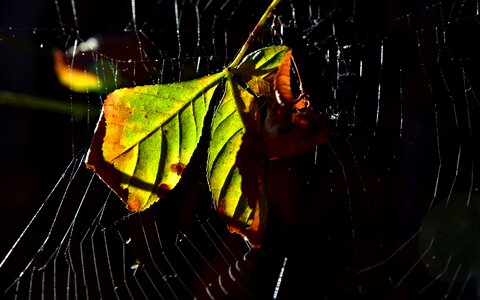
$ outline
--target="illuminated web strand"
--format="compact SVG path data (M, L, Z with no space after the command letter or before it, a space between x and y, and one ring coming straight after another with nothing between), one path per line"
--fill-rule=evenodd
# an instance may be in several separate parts
M470 112L469 105L469 94L471 94L477 102L478 105L478 101L465 71L463 64L462 65L462 69L464 88L465 97L467 114L468 126L470 137L473 137L473 133L472 129ZM468 194L467 207L468 205L469 207L474 187L474 173L475 159L472 155L471 165L470 180L470 186Z
M446 204L445 205L445 209L447 209L448 204L453 193L454 188L459 174L459 168L461 157L462 149L462 145L461 143L458 147L457 158L457 163L456 165L454 178L452 180L447 198Z
M417 266L421 264L425 257L429 252L432 247L435 240L435 238L432 238L431 242L430 240L430 243L426 249L413 264L405 273L399 280L395 286L397 289L413 271ZM451 256L447 264L447 267L451 259ZM437 280L442 276L440 274L439 277L435 279Z
M61 199L56 212L54 216L46 237L40 246L37 251L24 268L20 273L19 277L5 290L7 291L17 282L17 289L19 284L22 277L32 264L51 238L53 230L58 220L58 217L63 206L68 191L72 180L69 180ZM65 173L64 173L51 192L45 201L44 201L39 209L22 233L13 246L9 251L4 259L0 265L0 268L11 254L11 253L18 243L23 237L26 232L42 210L48 201L58 185L65 177ZM83 161L83 155L81 159L75 158L71 161L67 168L68 169L72 166L72 172L71 176L74 176L78 171L82 165Z
M72 157L76 156L75 155L75 150L74 129L74 125L75 119L74 121L73 104L73 96L71 92L69 96L70 108L70 114L71 134L71 149ZM70 69L73 70L74 63L77 52L78 39L77 37L74 41L72 57L70 64ZM69 81L70 89L71 91L72 78L72 74L70 71L69 76ZM74 0L72 0L72 7L74 7ZM78 30L78 25L77 28Z
M230 25L231 21L235 14L235 12L239 6L242 2L243 1L237 1L233 9L230 10L230 14L228 15L226 23ZM225 57L228 57L228 33L228 26L224 31L224 37L225 53ZM224 9L230 1L231 0L227 0L221 8L220 9L222 13Z
M352 121L351 125L354 129L356 127L357 117L357 108L359 97L360 97L359 93L359 89L357 89L357 90L355 93L355 97L354 102L352 108ZM363 77L363 61L361 57L359 60L358 71L359 75L359 80L362 81Z
M139 31L137 29L136 12L136 4L135 0L131 0L131 6L132 20L132 24L135 32Z
M308 0L308 18L312 23L314 22L311 20L317 19L313 17L312 5L311 0Z
M212 236L202 222L198 222L204 234L208 237L210 241L212 241L214 248L219 254L224 262L225 262L228 266L229 262L227 258L226 255L224 255L220 248L214 240ZM226 253L228 253L230 257L234 259L235 257L232 252L229 248L215 231L210 226L211 231L215 234L215 238L220 241L221 244L226 251Z
M142 231L144 240L147 247L147 250L151 261L153 265L159 274L164 278L165 276L157 264L152 252L144 226L143 227L143 223L141 227ZM170 292L174 295L175 299L179 299L172 287L166 280L165 282ZM153 286L157 294L161 295L160 291L157 288L153 281L151 280Z
M222 11L225 9L230 2L232 0L226 0L226 2L225 0L221 6L220 6L219 10Z
M29 299L32 299L33 281L34 274L36 274L36 268L34 265L32 268L32 271L30 275L29 291L28 293ZM18 294L18 283L17 286L16 294Z
M434 284L439 281L442 276L446 273L450 264L452 258L451 254L448 260L447 259L446 267L438 274L428 283L421 289L419 291L417 294L419 295L425 291L429 288Z
M471 200L474 187L474 173L475 175L474 168L475 164L475 159L476 158L472 157L471 164L470 181L470 186L468 194L467 207L470 206L470 202Z
M200 282L205 288L206 291L209 296L209 297L213 298L213 296L210 291L209 288L208 284L205 282L197 271L192 265L189 261L180 247L180 243L183 241L182 237L179 236L181 235L178 235L176 240L175 245L180 253L183 259L186 263L190 269L195 275ZM183 237L187 237L186 236L182 234Z
M114 292L117 299L120 299L120 295L118 293L117 285L114 278L113 273L112 267L111 266L112 264L109 252L109 248L107 240L106 230L102 230L102 233L107 261L107 262L109 274ZM107 195L107 199L109 199L112 193L112 191L110 191L108 197ZM105 201L106 205L107 201Z
M336 33L335 24L332 24L332 35L334 39L335 43L335 70L336 71L335 84L332 86L334 90L334 96L335 102L337 106L337 112L338 110L338 102L337 95L339 88L339 76L340 71L339 70L340 66L339 55L339 45L337 40L336 42ZM331 52L327 53L330 54L330 53Z
M461 296L466 289L467 285L467 284L471 282L471 278L473 274L473 273L472 269L465 278L464 281L464 282L458 294L459 294L459 297L456 299L460 299L460 294ZM452 280L452 288L455 281Z
M72 12L73 17L74 21L75 28L77 36L77 39L80 36L78 20L76 8L75 0L71 0Z
M459 274L459 272L463 265L461 264L463 263L459 263L450 282L447 290L446 293L448 296L452 291L453 285L457 282L457 278Z
M377 92L377 105L375 123L375 128L373 134L375 137L377 132L379 120L382 89L382 77L383 73L384 55L384 43L382 38L380 48L380 63L379 78Z
M432 199L429 205L429 209L432 207L437 197L438 190L442 168L442 158L440 146L440 141L439 124L437 104L434 101L433 105L434 111L435 127L436 145L438 160L438 165L437 170L436 181ZM424 58L421 46L419 31L415 29L415 35L417 43L418 55L422 71L425 78L429 78L428 73L425 67ZM434 93L433 88L431 82L426 82L429 89L430 94L433 99ZM411 21L409 16L407 16L407 20L409 28L412 29Z
M293 22L293 26L297 26L296 15L296 10L294 4L294 2L292 1L290 1L290 5L291 13L292 18L291 18Z
M197 49L199 49L201 44L201 28L200 15L199 4L200 0L196 0L198 1L195 4L195 14L197 26L197 40L196 45ZM197 68L197 74L198 72L198 66Z
M164 250L162 250L161 253L163 257L168 265L170 269L175 275L175 277L189 294L192 298L193 297L193 293L192 292L185 282L183 281L181 277L177 275L177 273L173 264L166 254ZM157 239L159 243L161 249L163 249L162 241L160 236L160 232L158 228L157 222L154 222L154 225Z
M284 257L283 263L277 279L277 281L274 292L273 297L272 297L274 300L277 299L282 281L284 272L285 270L288 258L286 257Z
M46 273L44 272L42 272L42 282L41 286L42 286L41 294L44 295L45 295L45 279Z
M65 27L61 14L60 5L59 7L59 2L60 1L56 0L54 1L57 14L59 21L60 26L62 30L62 32L65 36Z
M93 262L96 279L97 287L99 294L102 295L102 290L99 275L99 270L96 256L95 245L93 238L95 233L96 232L104 213L107 202L108 201L105 201L97 216L93 221L90 227L91 229L93 225L93 230L91 231L90 238L90 242L91 248L93 255ZM90 181L88 186L90 186L92 182L95 175L93 173ZM83 202L86 194L85 192L84 198L83 196L81 204L83 204ZM76 220L77 219L77 215L76 214L75 219ZM73 226L72 228L72 233L73 231ZM88 234L88 229L87 232Z
M454 1L451 7L450 16L449 14L449 19L453 19L456 21L458 20L461 15L462 15L466 0L461 0L461 2L459 1ZM460 5L456 10L457 3L460 3ZM454 15L454 11L457 10L455 18Z
M141 281L139 281L137 276L137 272L134 272L133 277L134 280L138 288L142 294L143 295L143 299L148 299L148 295L146 293L144 289ZM137 267L142 269L140 270L144 270L144 268L140 266Z
M141 271L144 273L147 278L149 283L150 283L150 287L154 289L158 297L162 298L166 297L162 295L158 289L157 286L154 281L150 275L150 273L142 264L141 269Z
M202 13L204 13L206 11L213 1L214 0L209 0L205 5L203 9L202 8Z
M197 27L196 30L198 31L196 32L197 36L196 48L196 52L200 53L201 37L201 24L200 19L201 19L200 15L200 11L199 4L200 0L197 0L194 7L195 7L195 15ZM195 64L195 68L196 76L198 77L199 75L201 59L201 58L200 54L197 58L197 62L193 64Z
M70 249L71 239L76 220L86 198L86 192L85 192L77 209L72 221L62 236L62 240L61 240L56 248L52 253L52 254L38 270L45 270L48 264L53 260L54 268L54 274L53 278L54 282L54 293L56 296L56 280L57 260L61 249L64 245L64 243L68 235L67 249ZM95 175L93 173L86 188L87 192L89 190L92 182ZM70 181L73 181L73 178L70 178ZM103 209L99 213L103 213Z
M54 262L54 272L56 269L56 261L62 247L68 235L69 238L69 245L70 243L71 237L75 222L86 198L86 192L83 196L81 201L77 209L72 221L68 227L63 235L61 240L56 248L52 253L52 254L38 270L42 270L46 269L48 264L53 260ZM62 198L62 202L65 197L71 182L75 176L79 169L78 167L76 171L69 180L67 188L66 188L64 196ZM86 189L88 190L94 177L93 173ZM41 249L46 245L47 239L50 237L48 236L44 243L40 249ZM62 205L60 205L57 211L58 216L62 206ZM53 231L54 224L52 224L51 231ZM55 283L56 276L54 276L54 281ZM58 218L56 216L54 223ZM79 163L79 168L81 165ZM33 260L36 258L34 256ZM83 159L80 161L83 162Z
M384 259L376 263L372 264L369 266L359 270L351 270L359 274L361 274L371 270L379 267L387 263L391 260L398 254L410 243L415 241L417 237L420 233L420 230L416 232L409 238L403 243L394 251ZM431 244L430 246L428 249L431 249Z
M49 194L40 206L34 215L24 229L13 245L0 263L0 269L2 268L5 263L9 258L13 251L17 246L19 242L23 239L23 237L30 228L33 222L35 221L51 198L54 192L62 181L65 179L65 175L66 173L69 169L74 167L74 166L78 161L78 159L72 159L68 165L65 171L60 178L56 183L53 188Z
M207 220L207 227L199 220L200 225L204 233L214 245L215 249L225 263L228 267L228 275L233 282L237 287L241 288L244 293L251 295L250 291L242 287L238 282L237 276L234 273L234 271L242 273L242 270L240 265L240 261L221 237L215 229L211 225ZM253 268L246 258L246 256L251 250L249 243L244 240L245 246L250 249L243 255L242 260L244 262L248 265ZM229 260L224 253L227 253L229 257L235 261L235 265L233 267L230 263ZM256 288L258 288L255 282L252 282L249 277L245 277L250 284ZM224 277L219 273L219 284L222 285L221 280ZM222 247L221 249L218 245L219 242Z
M132 22L135 35L137 40L137 44L139 55L140 61L142 64L146 72L148 73L149 71L145 63L145 58L146 60L147 55L143 48L142 42L140 36L140 32L143 36L144 35L142 30L138 29L137 18L136 8L136 4L135 0L131 0L131 4ZM133 78L135 78L136 72L136 63L134 60Z
M126 257L126 247L127 241L125 241L120 232L118 230L116 231L119 237L122 242L122 262L123 269L122 267L123 281L124 284L130 299L133 299L133 295L130 289L127 279L126 274L127 274L126 269L127 264Z
M194 250L198 257L202 259L202 260L208 268L216 274L218 281L217 279L218 286L221 292L225 295L230 295L231 293L227 290L222 281L224 277L211 263L201 252L198 248L187 236L180 232L181 237L179 237L182 241L186 241L193 251ZM233 284L238 288L246 295L247 295L251 298L253 296L250 291L240 284L237 281L233 280ZM179 246L179 243L176 243L177 248L185 259L187 263L193 271L197 274L197 272L190 263ZM209 283L210 284L204 284L207 293L211 298L213 295L211 289L209 289L213 286ZM201 282L205 283L202 279ZM216 253L219 254L221 253Z
M445 77L445 76L444 72L442 68L439 68L439 72L442 79L444 85L447 91L447 93L452 105L452 109L454 116L456 128L458 131L459 127L458 118L456 105L455 104L455 99L454 99L448 83Z
M178 0L175 0L174 3L175 22L176 24L176 33L177 39L178 53L177 57L179 60L182 55L182 50L180 30L180 20L181 16L179 12L178 4Z
M469 106L469 94L473 95L474 99L477 100L477 104L479 104L473 89L468 78L466 72L465 74L465 69L462 62L461 63L462 74L464 87L465 103L465 108L467 113L467 117L469 134L471 136L473 136L471 120L471 114Z
M403 107L404 99L403 80L403 70L404 69L400 68L399 73L399 85L400 105L400 117L399 134L399 138L402 139L403 135L403 130L404 116Z
M442 170L442 159L440 147L440 140L438 130L438 117L436 111L436 104L434 104L435 110L435 118L436 138L436 142L438 157L438 163L436 179L434 191L432 199L429 206L429 209L433 206L434 202L437 197L438 190L441 172Z
M272 1L263 14L257 23L254 28L250 33L247 39L244 43L234 59L228 66L228 68L233 68L237 67L243 58L251 44L253 40L256 36L258 32L264 25L267 20L272 14L276 7L280 2L282 0L272 0Z
M362 188L362 192L366 192L367 190L364 184L363 177L360 171L359 164L359 160L358 162L357 156L352 147L351 140L350 136L346 141L349 148L350 153L352 153L352 159L355 167L355 171ZM368 206L368 210L369 210L371 216L373 217L372 203L371 202L370 198L368 197L366 202Z
M239 263L246 263L247 266L254 268L254 266L248 261L246 257L250 252L251 248L249 242L244 240L244 244L249 250L243 255L241 260L239 260L229 247L214 228L213 228L209 222L207 222L207 227L199 220L202 229L204 233L212 243L216 251L221 257L223 261L228 267L228 277L219 273L218 276L218 283L221 289L228 293L227 289L223 289L223 285L222 280L224 278L229 277L232 283L237 287L244 293L253 298L250 289L246 288L239 283L236 273L242 273L242 267ZM258 288L258 285L245 275L245 277L241 276L241 278L247 281L252 287ZM233 267L229 261L229 259L233 259L235 263ZM223 253L227 253L229 257L228 257ZM220 249L219 243L221 247Z
M217 57L216 38L216 30L215 32L217 16L216 13L213 17L212 25L211 29L212 35L211 34L212 38L213 56Z
M74 267L74 263L70 247L67 247L66 254L66 259L69 270L68 275L68 279L69 279L68 283L70 283L70 277L71 277L70 273L73 273L74 294L74 298L77 299L78 299L78 286L77 273ZM69 290L70 284L68 284L67 292L69 295Z
M220 278L222 276L220 274L199 250L190 240L186 235L180 232L178 242L184 241L188 243L188 244L195 252L206 264L209 268L211 270L217 275L217 278ZM230 294L228 292L223 285L222 285L220 281L219 284L220 288L225 295L226 295ZM188 260L183 253L182 249L180 247L179 243L176 243L177 246L179 251L182 252L182 257L183 255L188 262ZM208 284L204 285L206 289L208 294L210 294L210 285ZM193 266L192 266L189 261L188 263L192 269L193 270L194 270ZM194 272L197 273L197 271Z
M86 190L74 215L72 221L65 232L66 233L62 235L62 239L57 247L39 270L45 270L49 262L53 260L54 268L54 274L53 278L54 288L54 292L56 295L56 280L57 276L56 274L58 257L67 237L68 239L64 253L66 259L70 266L68 274L67 297L69 293L68 289L70 285L70 271L72 271L74 276L75 284L75 294L77 297L78 288L76 278L76 274L73 261L70 250L71 250L71 244L73 233L75 227L76 221L86 199L86 196L95 175L92 174L89 182L85 190ZM95 224L94 233L99 223L105 209L107 201L105 201L102 208L94 219L90 227L91 229ZM101 288L98 276L97 274L97 280L98 288L101 295ZM71 175L71 177L68 182L72 182L77 173ZM94 264L95 270L98 270L95 259L94 256ZM93 245L93 239L92 242L92 248L95 253L95 249ZM85 285L87 292L89 288ZM90 230L90 228L85 235L86 236ZM98 271L95 272L98 274Z

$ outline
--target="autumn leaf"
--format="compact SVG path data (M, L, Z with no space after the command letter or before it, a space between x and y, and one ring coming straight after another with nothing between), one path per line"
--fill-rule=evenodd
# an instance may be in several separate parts
M237 155L242 146L248 127L253 135L259 137L259 110L255 95L272 94L273 81L261 79L272 75L288 50L286 46L273 46L255 51L246 57L238 66L212 75L190 81L161 85L153 85L119 89L108 95L86 160L87 167L95 171L109 187L124 200L131 211L142 211L166 195L180 180L183 169L187 166L200 139L205 117L214 93L222 79L226 80L224 96L215 112L212 123L207 168L209 182L216 208L220 215L228 220L231 225L230 229L241 233L258 243L266 222L266 201L262 191L258 163L255 168L247 167L250 161L260 160L261 152L254 155L246 154L242 156ZM247 91L239 82L247 84L252 91ZM256 137L251 137L248 142L259 141ZM253 179L245 182L241 178ZM253 149L256 147L247 147L243 149Z
M274 90L276 101L271 101L268 106L262 132L262 147L264 150L265 157L271 160L291 157L300 155L317 145L326 144L329 139L330 133L328 129L326 113L316 112L310 105L310 97L303 89L301 78L298 77L299 85L298 89L300 93L296 98L292 93L290 73L293 59L292 50L290 50L284 56L283 61L279 64L278 69L273 79ZM294 64L297 76L301 76L295 63Z
M237 68L227 75L226 87L224 96L214 115L211 130L211 136L207 169L210 187L216 208L219 215L226 219L232 232L239 232L248 238L251 243L258 245L266 225L267 207L265 196L262 187L263 175L261 146L260 141L260 110L256 96L265 95L271 96L273 92L273 76L289 48L284 46L274 46L256 51L247 56ZM246 90L233 79L233 74L245 82L252 92ZM269 81L261 79L270 77ZM248 131L249 136L245 136ZM243 151L239 153L242 147Z
M206 114L216 89L225 86L223 97L216 108L212 120L208 153L207 175L217 213L227 221L230 231L240 233L255 246L259 246L266 227L267 201L263 185L264 175L265 147L264 137L280 146L285 137L291 141L302 143L305 137L304 147L297 148L303 151L321 139L308 130L317 118L311 110L296 112L280 109L282 120L291 116L291 120L281 126L299 125L296 130L288 131L286 136L268 127L276 127L275 119L268 116L279 109L275 96L274 83L279 65L283 63L284 69L288 68L285 57L290 49L285 46L275 46L259 49L244 57L254 35L264 23L280 0L273 0L232 63L221 72L194 80L163 85L153 85L119 89L109 94L104 103L103 108L86 161L87 167L95 171L110 188L125 201L130 211L142 211L163 197L177 185L195 150L200 139ZM261 117L260 104L268 106L266 121ZM226 84L219 85L224 80Z
M98 92L103 89L103 85L100 79L96 75L89 72L85 70L81 70L74 68L67 64L66 58L64 53L59 50L55 50L53 54L54 62L54 70L57 77L60 83L64 86L70 89L75 92Z
M200 138L206 114L214 92L226 72L222 72L191 81L161 85L153 85L119 89L109 94L105 102L86 161L87 167L95 171L127 204L131 211L143 211L176 186L181 177L183 170L189 162Z
M230 128L243 128L242 115L246 115L254 97L244 90L241 97L231 94L240 87L231 78L236 73L246 78L248 74L242 73L240 66L237 70L227 70L195 80L163 85L153 85L119 89L109 94L105 102L87 160L87 167L93 170L124 200L131 211L143 211L176 186L199 141L204 123L204 119L214 92L222 78L227 78L227 92L215 115L213 129L218 118L227 107L238 119L230 119ZM259 50L246 57L241 66L252 64L252 57L260 55L264 61L257 69L271 63L273 56L286 52L287 47L279 46ZM215 153L216 145L226 146L218 136L212 136L210 153ZM236 148L232 149L232 156L227 158L234 162L241 140L241 133L237 138ZM241 106L241 113L236 110ZM272 71L266 69L265 74ZM275 60L281 61L281 57Z

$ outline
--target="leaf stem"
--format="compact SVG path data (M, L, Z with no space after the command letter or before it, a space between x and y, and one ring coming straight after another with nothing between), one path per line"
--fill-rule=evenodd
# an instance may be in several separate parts
M233 61L232 62L228 67L229 68L235 68L241 61L252 41L255 36L261 28L262 28L266 21L271 15L273 11L280 2L282 0L273 0L268 7L252 31Z
M96 109L89 109L86 105L80 104L76 104L53 99L46 98L34 96L26 94L21 94L4 90L0 90L0 105L8 105L20 107L24 107L30 109L35 109L51 111L66 114L72 114L79 116L90 114L96 114Z

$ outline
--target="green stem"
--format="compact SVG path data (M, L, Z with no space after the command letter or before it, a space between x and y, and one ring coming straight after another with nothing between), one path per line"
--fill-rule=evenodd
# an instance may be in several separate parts
M248 38L242 47L233 61L228 67L229 68L235 68L240 62L248 49L249 45L250 47L251 42L260 29L262 28L266 21L271 15L273 11L280 2L282 0L273 0L268 7L260 19L255 27L250 34Z
M0 91L0 105L10 105L19 107L23 107L31 109L37 109L51 111L66 114L73 114L77 116L87 115L89 113L92 115L97 114L95 109L90 110L87 105L79 104L72 103L63 101L40 97L33 96L25 94L21 94L7 91Z

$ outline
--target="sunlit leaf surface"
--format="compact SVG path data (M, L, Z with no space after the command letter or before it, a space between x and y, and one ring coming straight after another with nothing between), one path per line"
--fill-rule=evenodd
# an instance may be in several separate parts
M119 89L107 96L87 159L87 167L93 170L124 200L131 211L143 211L176 186L200 139L205 117L215 90L222 79L226 79L224 96L217 108L212 121L207 170L210 187L217 212L229 222L231 231L240 232L255 243L259 243L266 221L266 203L262 187L262 158L260 138L260 115L257 97L264 96L273 97L273 75L288 50L286 46L275 46L257 50L249 55L235 68L228 68L221 72L191 81L162 85L153 85Z
M191 81L162 85L154 85L120 89L108 95L94 137L87 160L87 166L92 169L124 200L131 211L141 211L147 208L175 186L181 178L182 172L190 160L200 138L206 113L215 90L219 82L224 76L223 72Z
M237 76L243 80L251 90L250 92L244 89L237 81L233 80L231 73L227 77L226 90L222 101L215 113L211 128L211 137L207 169L210 186L217 211L220 215L228 220L230 230L239 232L248 237L252 243L258 244L266 223L266 201L263 194L262 183L261 152L257 152L261 146L259 139L260 129L260 122L258 102L255 101L255 96L266 95L272 95L273 81L267 81L260 78L273 74L287 52L287 47L278 46L261 49L247 56L235 72ZM245 136L248 129L250 134L247 142ZM239 153L243 142L245 151Z

